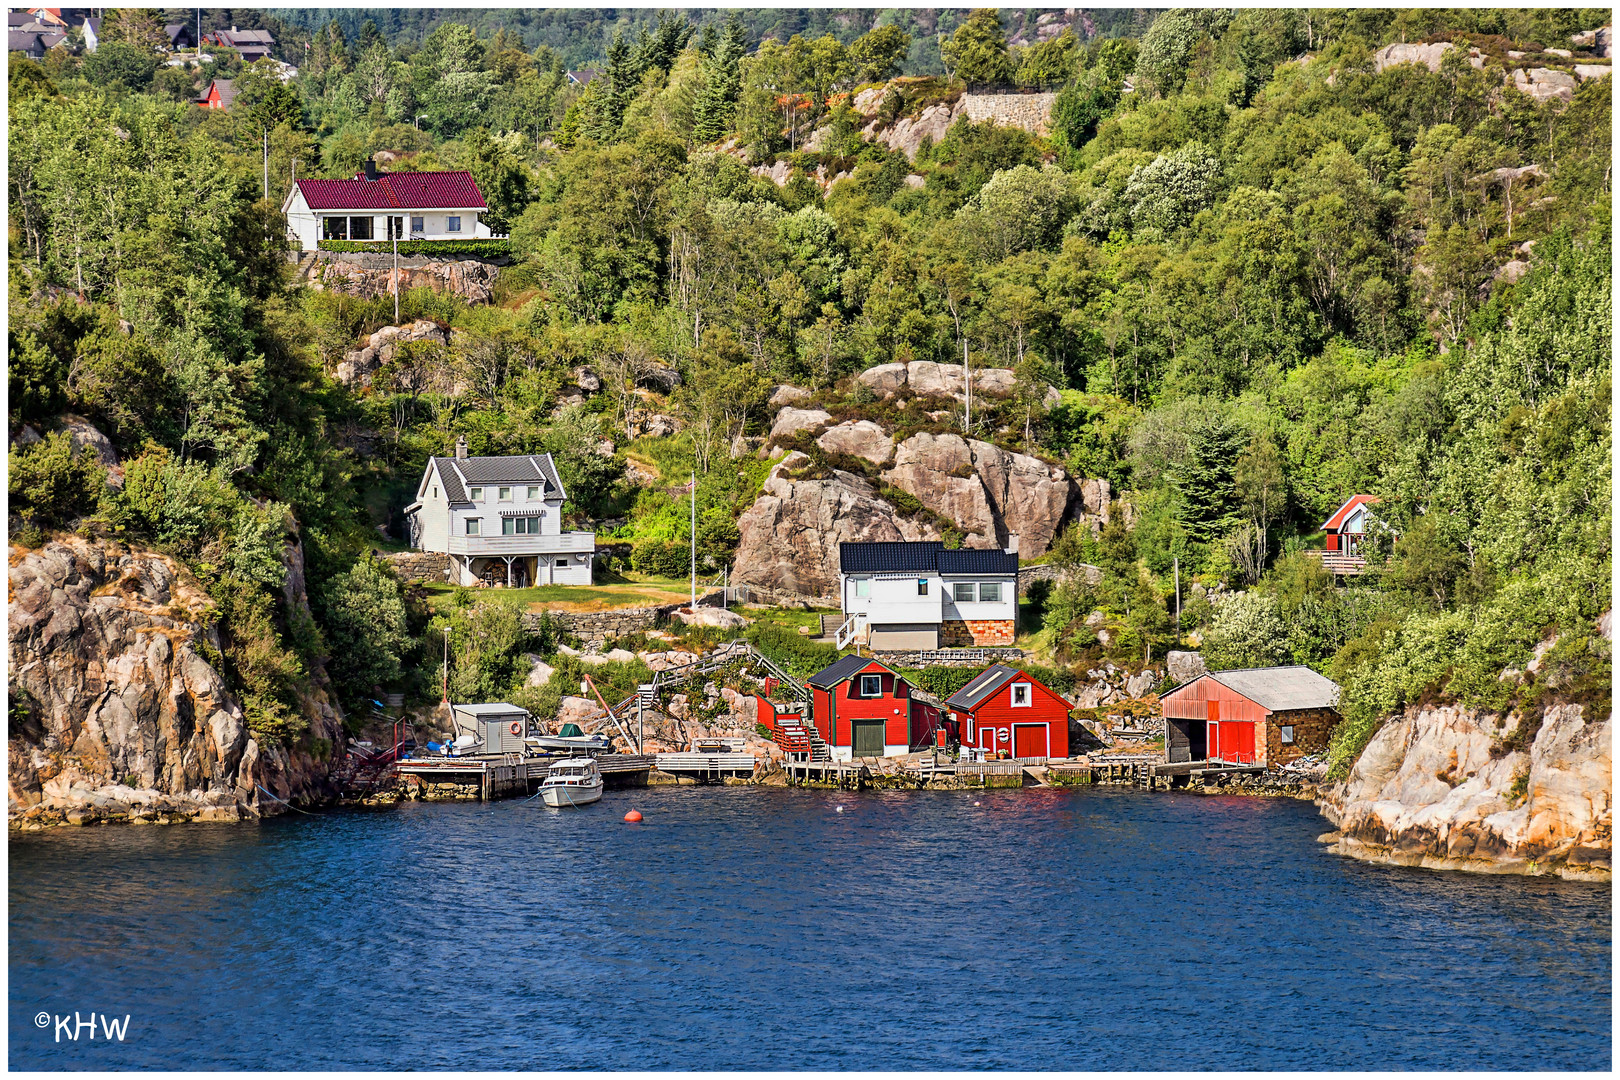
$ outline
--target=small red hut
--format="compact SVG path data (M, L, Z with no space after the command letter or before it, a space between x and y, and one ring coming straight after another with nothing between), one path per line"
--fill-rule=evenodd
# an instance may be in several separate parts
M911 685L888 666L851 653L806 680L812 695L812 721L835 761L847 761L862 757L902 756L931 737L939 722L939 711L913 696Z
M1379 501L1374 495L1358 494L1347 500L1322 526L1325 536L1325 551L1353 557L1362 556L1370 513L1367 508Z
M1161 696L1166 726L1166 762L1211 761L1251 765L1275 765L1325 750L1333 727L1338 721L1339 685L1306 666L1289 666L1258 669L1229 670L1205 674Z
M1008 751L1011 757L1032 761L1068 757L1069 703L1022 670L999 664L986 670L945 701L952 719L959 724L962 745L982 748L991 752Z

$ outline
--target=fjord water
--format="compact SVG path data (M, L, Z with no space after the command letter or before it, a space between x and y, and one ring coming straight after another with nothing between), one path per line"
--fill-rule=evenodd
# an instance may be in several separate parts
M1329 826L1304 802L1105 790L854 794L738 788L609 792L595 807L563 813L520 803L405 805L387 812L298 815L246 826L107 827L14 836L10 842L10 1066L22 1069L1502 1069L1610 1069L1611 955L1609 886L1366 866L1321 852L1313 838ZM93 1012L132 1019L124 1042L64 1038L35 1016ZM620 822L632 805L646 814L639 826Z

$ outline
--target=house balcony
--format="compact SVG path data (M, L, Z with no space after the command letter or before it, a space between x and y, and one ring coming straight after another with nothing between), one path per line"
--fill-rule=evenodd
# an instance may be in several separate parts
M554 535L539 534L476 536L451 536L445 549L449 554L467 557L494 557L594 553L596 545L594 532L567 532Z
M1360 556L1328 551L1308 549L1304 553L1310 557L1318 559L1327 571L1337 576L1356 576L1363 573L1366 565L1366 559Z

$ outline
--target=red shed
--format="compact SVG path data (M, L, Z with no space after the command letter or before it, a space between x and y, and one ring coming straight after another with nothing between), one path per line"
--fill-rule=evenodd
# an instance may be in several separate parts
M939 711L914 697L909 683L883 663L851 653L806 680L812 695L812 721L822 739L828 744L833 760L846 761L859 757L900 756L927 740L938 725Z
M1380 501L1374 496L1365 494L1356 494L1349 499L1321 525L1325 535L1325 551L1332 553L1338 553L1348 556L1361 556L1370 515L1366 508Z
M1004 750L1019 760L1067 758L1070 703L1022 670L998 664L981 673L944 703L961 726L961 744L998 752Z
M1160 698L1166 723L1166 762L1217 760L1230 763L1275 765L1326 749L1329 735L1340 717L1336 710L1339 686L1306 666L1230 670L1205 674L1165 694Z

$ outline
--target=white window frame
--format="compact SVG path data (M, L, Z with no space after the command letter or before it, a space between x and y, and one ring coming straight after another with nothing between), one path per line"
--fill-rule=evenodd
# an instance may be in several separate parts
M853 580L854 588L854 597L862 599L867 599L871 597L872 593L872 580L869 578L857 578Z
M413 233L425 233L426 229L425 222L425 216L420 216L412 215L410 218L410 231Z
M1282 745L1293 745L1295 740L1294 725L1281 725L1280 736L1280 741Z
M536 500L540 498L540 487L537 485L531 485L527 487L526 496L528 500Z
M481 518L467 518L465 521L465 535L470 536L481 536Z
M461 232L461 215L452 215L447 217L446 228L446 232Z
M470 501L482 501L484 488L480 486L478 487L470 487L468 490L468 496Z
M954 603L971 603L976 601L976 584L971 582L954 582L952 586L952 597ZM962 595L964 589L967 595Z
M1027 682L1016 682L1011 685L1009 701L1011 707L1033 707L1032 683ZM1019 701L1019 694L1021 690L1024 701Z
M999 603L1002 599L1002 582L979 582L978 589L980 602ZM992 598L984 594L987 589L994 590L995 594Z
M509 486L502 486L498 488L498 500L504 502L508 502L512 501L512 488Z
M882 675L878 673L864 673L859 676L858 688L859 692L858 696L862 698L877 698L882 697ZM868 692L868 680L874 680L875 692Z

